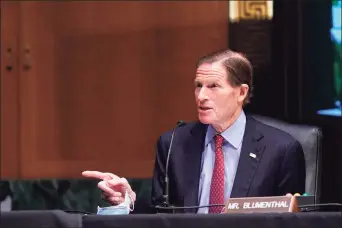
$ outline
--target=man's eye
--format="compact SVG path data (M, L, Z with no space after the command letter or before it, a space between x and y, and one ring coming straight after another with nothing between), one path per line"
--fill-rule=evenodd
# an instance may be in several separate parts
M196 87L199 88L203 86L199 83L196 83Z
M216 84L212 84L208 87L210 88L214 88L219 86Z

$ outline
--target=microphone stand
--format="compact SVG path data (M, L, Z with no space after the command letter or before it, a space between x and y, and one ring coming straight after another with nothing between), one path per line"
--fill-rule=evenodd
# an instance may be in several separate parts
M172 133L169 147L166 161L165 172L164 189L163 196L162 207L167 208L173 207L174 206L170 205L169 198L169 179L168 175L169 163L171 152L174 136L177 128L185 124L183 121L178 121L178 122ZM175 210L172 210L172 213L175 213Z

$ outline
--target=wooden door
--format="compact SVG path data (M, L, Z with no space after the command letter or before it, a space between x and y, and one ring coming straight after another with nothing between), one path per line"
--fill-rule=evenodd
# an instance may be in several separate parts
M18 57L19 31L19 4L15 2L3 1L0 2L1 12L1 71L0 94L1 115L0 130L1 137L0 140L0 178L17 178L19 175L19 166L18 162L19 142L19 108L18 85L18 79L20 70L18 62L19 56Z
M201 55L227 46L227 3L222 1L214 2L144 2L140 1L96 2L42 2L21 2L21 39L20 43L21 57L20 62L22 69L19 82L20 90L20 168L21 176L27 178L63 178L80 177L80 172L86 169L108 171L127 177L151 177L155 152L155 144L159 135L174 126L178 119L192 120L196 119L196 113L193 94L193 80L195 73L195 61Z

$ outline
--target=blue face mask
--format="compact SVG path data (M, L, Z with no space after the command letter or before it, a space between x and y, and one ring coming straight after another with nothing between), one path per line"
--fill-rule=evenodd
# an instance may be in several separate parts
M98 207L97 214L100 215L124 215L129 214L130 210L130 206L131 202L130 198L127 192L126 191L125 197L125 201L122 203L118 205L114 206L104 207L102 208Z

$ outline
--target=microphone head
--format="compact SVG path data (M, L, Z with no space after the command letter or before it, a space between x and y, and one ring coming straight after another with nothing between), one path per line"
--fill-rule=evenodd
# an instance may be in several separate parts
M183 120L179 120L177 123L177 127L184 125L185 125L185 122Z

